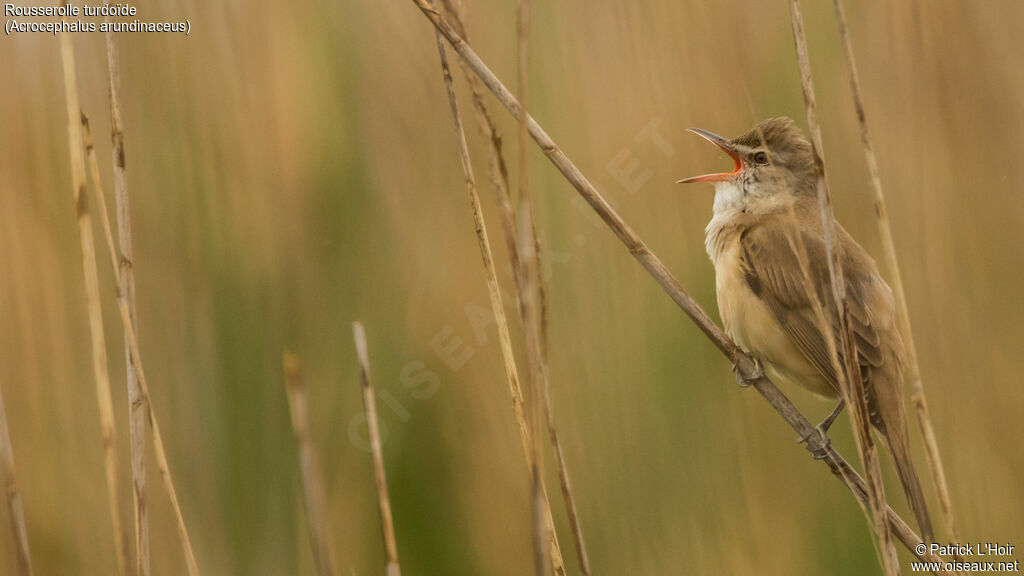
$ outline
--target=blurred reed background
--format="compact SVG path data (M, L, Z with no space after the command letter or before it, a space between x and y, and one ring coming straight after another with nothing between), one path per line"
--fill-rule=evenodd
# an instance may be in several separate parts
M431 26L410 1L199 2L186 0L139 5L141 20L192 20L192 35L133 34L120 36L141 347L185 516L204 574L311 574L313 570L280 358L287 346L303 359L313 435L324 474L339 573L379 574L384 560L350 324L361 319L367 329L400 555L407 574L523 574L531 571L529 488L462 182ZM740 390L723 360L535 149L530 164L549 295L551 379L556 413L595 574L865 574L879 571L866 520L847 491L795 444L792 432L752 390ZM848 18L903 270L929 400L964 538L1024 545L1023 388L1024 308L1016 304L1024 287L1024 177L1014 161L1024 142L1024 76L1020 2L916 2L847 2ZM695 125L733 136L766 116L787 115L805 123L786 3L674 0L616 3L534 2L531 47L531 112L713 315L714 273L701 245L713 191L677 188L672 182L728 163L684 128ZM44 34L0 39L0 374L37 574L112 574L115 568L67 154L66 119L58 40ZM837 217L881 261L869 186L830 1L803 3ZM514 2L466 1L470 42L507 84L515 79ZM91 116L109 192L108 94L103 36L75 36L82 106ZM130 516L127 410L121 337L108 261L101 253L100 268L116 407L124 510ZM183 574L184 564L172 515L148 451L154 574ZM467 86L455 71L497 262L506 262L494 198L484 176L486 151L471 121ZM566 563L576 568L553 465L546 466ZM0 574L15 574L16 562L6 507L0 514ZM503 130L513 175L515 123L488 97ZM815 422L832 407L793 390L792 397ZM832 433L838 448L857 460L845 417ZM907 511L891 469L886 469L893 506Z

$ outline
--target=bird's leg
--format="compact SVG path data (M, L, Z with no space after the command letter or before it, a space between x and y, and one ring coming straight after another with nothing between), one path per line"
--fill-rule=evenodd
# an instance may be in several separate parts
M731 368L734 374L737 384L742 388L748 387L757 380L764 377L765 375L760 362L756 357L752 357L755 366L753 375L746 376L739 371L738 361L733 363Z
M827 433L831 426L835 420L845 407L845 399L840 399L839 403L833 410L816 428L823 433Z
M842 411L845 405L845 399L840 399L839 403L827 417L819 424L814 429L819 436L823 447L827 446L830 442L827 432L838 416ZM809 441L809 435L798 437L797 442L802 444ZM810 444L807 448L811 449ZM818 457L816 452L815 456Z

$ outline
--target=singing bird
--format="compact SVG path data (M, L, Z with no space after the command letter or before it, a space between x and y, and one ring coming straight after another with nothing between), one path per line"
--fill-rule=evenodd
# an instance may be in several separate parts
M706 229L705 247L715 267L718 305L725 330L740 348L757 360L771 380L796 385L833 400L842 397L829 345L832 340L841 366L847 365L840 339L838 315L831 288L825 239L816 192L816 173L811 145L789 118L766 119L745 134L729 140L703 129L689 129L728 153L734 163L733 171L686 178L679 183L709 182L715 184L714 215ZM886 441L902 485L925 541L933 541L933 533L923 492L911 458L903 394L904 348L896 325L893 295L868 253L836 222L833 244L845 278L848 320L855 338L856 360L867 397L870 421ZM842 401L819 429L825 431L842 408Z

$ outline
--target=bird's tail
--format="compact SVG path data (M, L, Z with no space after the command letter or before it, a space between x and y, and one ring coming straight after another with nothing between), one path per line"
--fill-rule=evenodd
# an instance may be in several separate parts
M902 394L902 377L901 372L898 368L894 370L879 370L872 373L869 403L869 410L872 422L885 439L911 510L916 518L922 540L926 543L934 542L934 533L921 483L915 469L911 454L906 412ZM888 359L885 365L889 367L899 367L898 356Z
M902 419L898 422L887 422L886 430L884 435L894 462L896 470L911 509L915 516L924 542L934 542L934 533L921 483L914 467L909 446L906 419Z

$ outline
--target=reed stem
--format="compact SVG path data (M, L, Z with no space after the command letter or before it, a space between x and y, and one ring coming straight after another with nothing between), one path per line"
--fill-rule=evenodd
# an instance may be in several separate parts
M829 276L839 324L839 343L846 359L846 366L838 366L838 355L832 354L842 394L846 403L857 446L868 480L868 514L878 542L880 559L885 574L892 576L901 574L894 542L886 518L886 501L877 449L872 436L865 390L856 361L857 355L855 339L847 317L846 286L840 258L834 247L836 227L824 160L820 125L817 120L817 110L803 20L798 0L789 0L792 27L815 166L817 191L828 261Z
M873 190L875 212L885 259L896 301L899 326L906 344L911 391L911 398L916 410L918 422L926 449L927 461L935 484L943 514L948 537L954 542L962 542L960 536L947 481L925 395L915 341L912 330L904 285L895 247L887 205L872 141L867 124L864 104L852 46L847 30L845 14L840 0L833 0L838 29L849 74L850 86Z
M502 219L502 227L515 286L517 308L524 323L522 301L529 296L524 294L522 279L517 218L511 204L508 181L508 175L502 151L502 140L497 130L497 126L484 103L484 92L481 82L463 60L458 61L471 90L473 104L479 130L487 143L489 161L488 170ZM580 520L568 469L555 420L549 380L546 376L541 383L548 433L555 459L561 490L582 576L589 576L591 572ZM538 271L536 285L538 292L541 358L546 367L548 358L547 333L547 300L543 277L543 256L532 217L530 229L534 247L535 267ZM465 39L465 27L463 20L461 6L451 0L443 0L444 7L452 19L453 25Z
M282 362L293 430L299 448L300 464L308 525L314 562L319 576L332 576L334 572L330 549L331 536L329 523L326 518L327 502L321 471L312 442L309 422L307 397L299 358L291 352L284 351Z
M171 474L161 434L153 408L136 335L127 300L121 296L123 292L121 277L117 272L119 260L111 227L97 161L89 122L87 116L79 110L82 127L82 135L83 145L88 156L99 206L101 218L109 256L114 274L115 288L120 315L128 346L129 357L138 380L141 393L140 399L146 409L145 413L150 424L158 470L168 495L175 515L177 532L182 543L189 576L199 576L199 570Z
M76 209L84 277L84 289L89 320L93 373L100 416L100 422L104 454L104 464L118 575L127 576L130 562L122 520L119 499L119 484L116 434L112 396L106 354L106 349L92 221L88 209L88 196L86 190L86 172L82 146L81 116L76 79L74 50L70 33L60 33L68 122L68 134L71 170L72 193Z
M371 379L367 343L364 329L361 323L353 322L353 334L361 375L363 399L369 433L374 466L375 479L387 561L386 572L387 576L400 576L400 567L391 506L389 497L380 436L379 431L375 397Z
M435 33L450 110L454 121L457 148L466 183L467 192L474 221L478 245L484 266L491 308L497 325L500 344L516 420L519 428L520 438L531 480L531 494L538 475L534 473L536 460L533 441L526 415L525 401L513 352L508 322L494 264L493 257L486 226L481 209L468 148L455 94L451 73L441 35ZM549 535L550 561L556 576L565 576L564 562L556 534L548 496L542 482L539 488L542 495L542 503L532 498L532 507L541 506L544 526Z
M112 157L119 246L122 257L115 270L120 277L123 288L121 295L127 302L133 326L138 331L135 291L134 266L129 198L127 187L127 174L121 103L120 59L114 33L106 32L106 44L110 97ZM135 529L136 575L150 576L150 556L148 510L146 495L145 450L145 412L138 380L131 362L128 344L125 340L126 370L126 381L129 405L129 426ZM107 16L104 21L111 23L113 17Z
M541 437L542 394L546 390L542 383L546 382L546 366L542 357L540 341L539 280L537 265L536 242L532 242L534 231L528 161L529 137L526 120L529 103L528 72L528 43L530 24L530 0L518 0L516 13L517 71L520 104L524 112L519 118L517 142L518 162L518 186L519 190L517 210L520 266L514 268L519 277L517 284L521 289L519 301L526 341L527 362L531 376L530 407L529 417L532 439L530 448L533 464L531 471L531 488L533 527L534 571L537 576L546 576L548 564L543 518L542 489L544 466Z

